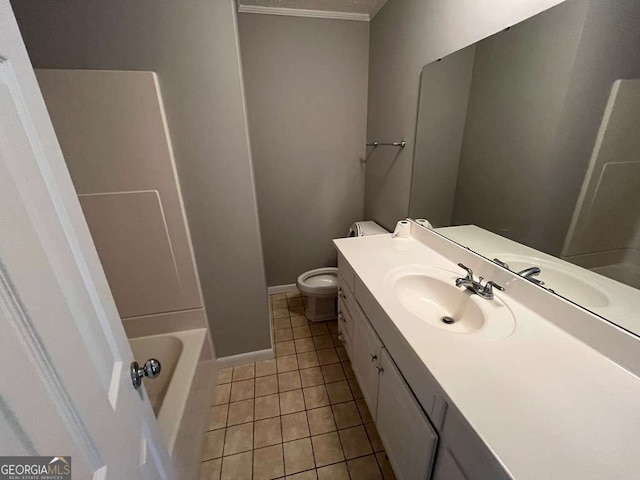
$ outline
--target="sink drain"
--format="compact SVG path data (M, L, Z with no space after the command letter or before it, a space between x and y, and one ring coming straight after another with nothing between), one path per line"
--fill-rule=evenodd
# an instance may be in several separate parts
M445 316L441 318L441 320L442 322L449 325L454 323L455 321L453 318L448 316Z

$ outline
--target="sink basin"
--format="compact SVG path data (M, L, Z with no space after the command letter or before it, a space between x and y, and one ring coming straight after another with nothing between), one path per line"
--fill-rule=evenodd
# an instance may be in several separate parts
M407 313L426 324L470 340L497 339L509 336L515 329L515 320L511 311L502 300L496 297L492 300L483 299L464 288L455 286L455 279L463 275L459 273L424 265L415 265L394 270L387 276L387 284L394 293L395 298Z

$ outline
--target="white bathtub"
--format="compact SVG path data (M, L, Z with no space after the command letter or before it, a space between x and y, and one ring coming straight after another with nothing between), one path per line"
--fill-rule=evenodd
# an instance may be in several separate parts
M208 368L213 362L203 352L203 346L207 337L207 329L195 329L158 335L133 338L129 339L132 350L137 361L141 364L150 358L157 358L162 365L161 374L154 380L144 378L143 383L157 419L158 427L167 447L169 455L175 460L178 467L190 466L200 458L183 458L185 452L200 449L198 443L201 439L203 421L199 421L200 416L206 417L208 404L206 395L198 392L207 385L199 377L213 377Z

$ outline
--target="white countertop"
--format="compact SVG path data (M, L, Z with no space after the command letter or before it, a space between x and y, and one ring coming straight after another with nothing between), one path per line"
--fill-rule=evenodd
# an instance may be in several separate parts
M424 264L457 271L456 264L414 238L392 239L390 234L334 240L335 244L390 319L462 414L511 475L518 480L581 479L640 479L640 379L536 313L534 306L527 306L510 297L509 290L495 293L510 306L516 320L516 330L508 338L492 341L471 341L418 320L396 301L393 291L385 285L388 272L402 265ZM461 261L466 262L471 254L458 246Z

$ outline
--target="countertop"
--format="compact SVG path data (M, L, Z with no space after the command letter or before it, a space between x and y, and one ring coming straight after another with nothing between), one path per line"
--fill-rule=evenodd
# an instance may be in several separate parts
M499 340L473 341L434 327L416 318L396 301L393 291L386 283L387 273L403 265L424 264L455 271L459 270L454 262L414 238L393 239L390 234L334 240L335 245L419 358L433 375L447 395L513 478L520 480L577 479L640 479L640 379L588 345L583 343L538 314L538 309L521 298L517 300L509 295L510 289L495 294L511 308L516 320L516 328L510 336ZM466 261L472 253L460 248L459 261ZM525 282L516 278L512 282Z

